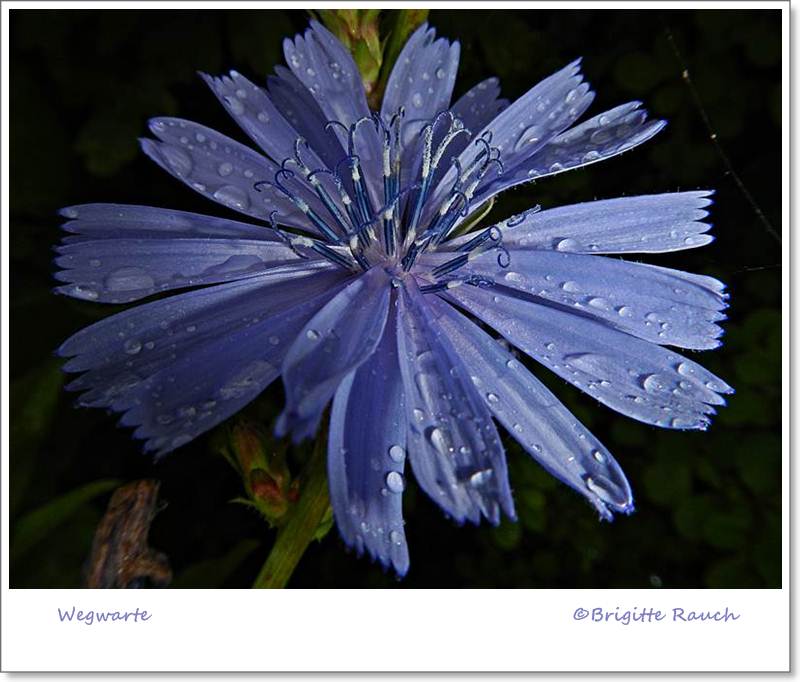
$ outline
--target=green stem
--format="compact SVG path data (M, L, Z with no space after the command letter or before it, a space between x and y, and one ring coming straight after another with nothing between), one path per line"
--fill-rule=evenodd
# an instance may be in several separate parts
M288 519L278 532L276 540L266 561L253 584L253 588L279 589L285 587L302 556L320 528L321 523L329 508L329 500L326 467L326 446L325 429L322 429L314 447L312 455L306 466L301 480L300 497L288 514Z

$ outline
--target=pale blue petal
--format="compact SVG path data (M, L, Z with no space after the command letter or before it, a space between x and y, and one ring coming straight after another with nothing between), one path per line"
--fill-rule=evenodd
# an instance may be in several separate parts
M408 120L422 120L427 121L439 113L449 108L459 62L460 46L458 42L451 43L444 38L436 39L436 30L423 23L409 38L394 65L386 86L380 113L387 122L403 107Z
M603 323L562 308L516 297L513 290L498 285L487 290L462 285L448 292L447 296L499 332L510 342L566 380L604 404L630 417L649 424L676 429L706 429L710 422L709 415L714 413L713 405L725 404L722 394L733 390L720 379L696 363L678 354L615 329Z
M405 481L403 473L406 454L406 421L402 386L397 357L395 323L393 317L385 328L382 341L370 358L342 381L333 399L328 447L328 474L331 501L337 525L344 540L360 554L365 550L385 566L392 566L398 575L403 576L408 570L409 559L402 514L402 500Z
M168 290L231 281L260 275L270 268L279 267L300 260L288 245L278 242L237 239L181 238L183 239L107 239L60 245L55 263L63 269L55 274L56 279L67 284L56 289L60 293L83 299L106 303L126 303Z
M457 116L470 131L476 133L484 128L502 111L509 106L509 100L500 97L500 87L499 80L495 77L490 77L474 86L458 99L451 108L452 113ZM462 142L463 147L467 144Z
M59 214L70 220L61 227L68 233L81 236L80 238L66 237L67 243L100 239L146 239L211 238L259 240L270 242L279 241L280 237L270 228L217 217L162 208L133 205L96 203L66 207Z
M141 140L142 148L146 154L168 172L202 195L229 208L268 222L273 215L280 224L315 232L315 228L306 216L282 194L269 187L256 188L256 182L273 181L278 167L267 158L245 146L209 128L182 119L156 118L149 121L150 129L161 141ZM303 196L313 208L323 210L316 196L307 191ZM292 180L286 180L285 184L292 186Z
M510 249L552 249L565 252L606 254L621 253L659 253L700 247L712 241L713 237L706 233L712 225L701 221L708 215L707 208L711 203L709 190L628 197L588 202L560 207L513 217L497 226L503 231L503 244ZM463 237L448 243L448 248L455 248L469 238Z
M276 425L277 434L282 437L291 431L295 443L315 433L325 407L333 396L341 381L371 356L381 338L388 314L390 291L388 277L382 268L374 268L355 279L326 305L308 322L287 353L281 370L286 390L286 406Z
M505 268L498 265L496 253L490 251L478 256L459 272L476 274L493 279L506 287L527 293L580 314L591 316L621 330L653 343L700 350L719 347L723 330L715 323L726 317L722 312L727 306L724 285L710 277L711 282L696 282L688 273L598 256L550 251L510 250L510 265ZM422 260L421 265L434 265L452 258L452 253L433 254Z
M475 137L484 137L491 146L498 149L503 166L502 174L511 173L521 164L535 155L555 137L571 125L588 108L594 96L580 74L580 60L577 60L539 83L505 109L480 131L475 131ZM480 144L469 144L458 158L462 168L469 168L486 148ZM457 170L452 167L444 177L440 186L428 206L437 206L457 177ZM476 191L478 193L500 175L499 168L493 167L482 180Z
M332 170L345 156L345 152L334 131L325 127L328 121L316 100L291 71L285 67L279 66L275 70L277 75L269 78L267 87L271 99L284 117L306 141L328 168Z
M413 283L408 282L402 292L398 317L398 349L409 424L408 449L414 475L422 488L450 516L459 523L467 520L478 524L482 515L495 524L499 523L501 508L510 518L515 516L508 480L505 453L485 401L474 386L467 370L449 339L436 324L426 300Z
M137 427L134 436L147 440L146 449L163 454L193 439L240 409L258 395L278 375L286 351L305 322L345 284L342 271L330 268L311 274L294 266L259 277L216 286L141 305L89 326L68 339L59 350L60 356L73 356L64 366L66 372L87 372L67 385L67 389L84 392L77 401L80 406L105 407L124 413L120 424Z
M573 416L543 384L493 338L443 301L434 298L429 304L436 318L436 323L448 337L494 416L533 458L550 473L586 497L605 519L610 519L613 512L629 513L633 508L632 493L622 470L605 447L586 429Z
M556 136L534 155L498 177L476 196L476 202L482 202L500 192L526 182L602 161L630 150L648 140L660 131L667 124L660 120L647 120L647 113L639 108L640 102L632 102L598 115Z
M284 159L293 157L295 142L299 136L298 132L284 117L271 100L265 89L254 84L236 71L231 71L230 76L214 77L204 74L200 74L232 117L263 151L279 166Z

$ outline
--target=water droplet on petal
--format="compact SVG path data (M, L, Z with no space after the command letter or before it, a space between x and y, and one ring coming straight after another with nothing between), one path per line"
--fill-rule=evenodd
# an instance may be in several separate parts
M123 267L113 271L106 277L104 282L106 289L112 292L118 292L144 290L153 288L155 284L154 278L143 269L138 267Z
M134 355L140 352L142 348L142 344L139 340L131 339L125 342L124 347L125 353L130 355Z
M594 150L590 150L583 155L582 160L585 163L587 163L599 160L601 158L601 154Z
M493 393L487 393L486 396L487 401L491 403L496 403L500 400L499 399L497 395Z
M392 544L396 546L401 546L403 542L403 538L401 532L394 530L389 533L389 539Z
M390 447L388 451L389 457L395 462L402 462L406 456L404 448L402 446L395 444Z
M278 336L274 335L270 336L268 340L271 345L275 346L279 344L280 340Z
M405 487L405 482L402 474L395 471L390 471L386 477L386 485L389 491L396 493L402 493Z
M519 152L527 146L536 144L541 140L543 135L542 130L538 125L532 125L523 130L515 143L514 151Z
M227 103L231 112L232 113L237 116L241 116L245 111L245 107L243 103L237 98L227 98Z
M423 99L420 93L415 93L412 97L412 103L415 107L420 108L422 107L423 103Z
M230 185L225 185L214 192L213 197L221 203L231 208L238 210L246 210L249 206L249 200L247 195L244 190L238 187Z
M310 340L315 341L319 339L320 335L318 331L313 329L309 329L306 333L306 337Z
M437 79L444 79L444 78L446 74L445 70L440 67L436 69L435 74Z
M161 153L168 165L178 176L183 177L187 176L191 171L193 166L191 158L187 153L177 147L173 147L168 145L165 145L160 148Z
M489 482L493 475L492 469L484 469L477 471L470 476L469 481L470 485L474 487L479 487Z
M228 162L222 162L218 168L218 172L220 176L225 177L231 174L233 170L232 164Z
M572 238L557 238L554 242L554 246L556 250L561 251L576 251L580 249L580 244L576 239Z
M576 282L572 281L566 281L561 284L561 288L565 291L572 293L580 292L580 287Z

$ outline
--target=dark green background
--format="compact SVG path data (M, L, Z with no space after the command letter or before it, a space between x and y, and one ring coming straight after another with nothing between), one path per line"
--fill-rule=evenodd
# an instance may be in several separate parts
M495 208L497 219L539 202L545 207L599 198L699 188L717 189L712 219L717 240L710 247L646 260L718 277L729 285L732 306L723 349L692 355L738 389L707 434L658 430L622 417L535 368L575 414L609 447L626 471L635 493L638 512L603 524L579 496L546 475L508 438L508 453L519 524L457 528L412 483L404 499L412 570L401 583L368 561L347 553L335 530L308 551L290 585L296 587L780 587L781 470L780 451L780 249L728 175L681 74L683 68L665 35L673 33L718 138L767 219L780 230L780 17L778 11L437 11L429 17L442 35L462 41L462 61L456 95L480 79L496 74L511 99L579 55L598 95L590 114L636 98L670 124L656 139L620 157L512 191ZM146 135L146 118L164 113L196 120L246 141L194 72L236 69L259 82L281 58L280 40L306 26L305 12L31 11L11 11L11 469L12 587L77 587L94 528L109 498L102 485L61 498L95 480L157 477L168 505L152 525L151 544L169 555L180 586L245 587L253 580L273 538L253 512L227 501L241 493L237 476L203 437L155 465L111 416L97 410L74 410L62 390L53 350L69 334L116 309L52 296L52 248L59 238L57 208L83 202L131 202L226 215L162 172L138 151L136 137ZM265 402L274 415L283 401L279 381L266 393ZM30 515L56 499L60 506Z

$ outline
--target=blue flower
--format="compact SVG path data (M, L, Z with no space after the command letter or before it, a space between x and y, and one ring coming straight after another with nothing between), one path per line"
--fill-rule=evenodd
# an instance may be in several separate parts
M675 429L705 429L730 386L670 347L698 350L718 347L727 295L717 279L602 255L677 251L708 244L707 191L629 197L526 212L485 229L467 230L478 210L507 188L614 156L650 139L665 123L649 120L635 101L576 124L594 97L574 61L508 105L493 78L480 83L451 104L460 49L424 25L409 39L392 72L380 112L370 112L356 66L342 44L316 22L305 34L283 44L288 68L278 67L263 89L237 73L204 79L260 152L198 124L175 118L154 118L142 148L151 159L197 192L271 227L173 210L129 205L91 204L64 209L66 232L57 260L61 294L102 303L126 303L175 289L195 289L128 309L79 331L59 348L68 372L83 372L67 388L80 392L79 405L112 409L157 456L178 448L240 410L281 376L287 402L276 429L297 441L314 435L331 400L328 458L330 493L337 524L345 542L404 575L409 562L401 508L408 459L419 486L457 523L515 515L497 422L550 473L585 496L604 519L633 510L631 490L619 466L603 445L488 331L490 326L515 347L613 410L645 423Z

